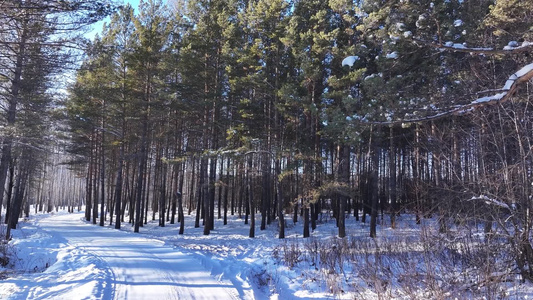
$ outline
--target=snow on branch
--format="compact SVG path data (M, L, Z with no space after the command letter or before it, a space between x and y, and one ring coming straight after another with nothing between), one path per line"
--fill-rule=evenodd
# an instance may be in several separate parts
M472 54L495 55L502 55L514 54L533 50L533 42L524 41L520 46L516 41L512 41L506 46L502 49L489 48L481 47L468 47L464 44L455 43L451 42L445 42L444 44L427 41L414 37L406 37L409 39L418 44L420 44L443 50L451 51L456 52L463 52Z
M480 200L485 202L485 204L492 205L511 211L512 210L510 206L507 204L499 200L492 198L489 197L485 195L480 195L477 197L473 197L469 200L471 201L476 200Z
M482 97L477 99L473 101L469 104L459 107L451 111L451 113L460 113L470 109L489 104L501 103L507 101L516 91L519 85L528 81L533 77L533 63L530 63L519 70L510 76L507 80L505 84L502 88L499 93L489 96Z
M347 66L352 67L355 62L355 61L359 60L359 57L357 56L349 56L345 58L344 58L341 65L344 67L345 66Z
M454 114L462 114L472 110L478 108L488 105L502 103L510 99L516 92L519 86L533 78L533 62L532 62L511 75L506 81L504 85L501 89L482 92L480 93L485 93L490 92L495 94L478 98L467 104L457 106L443 112L425 117L413 119L404 119L395 121L377 122L364 122L370 124L389 125L415 123L439 119L440 118Z

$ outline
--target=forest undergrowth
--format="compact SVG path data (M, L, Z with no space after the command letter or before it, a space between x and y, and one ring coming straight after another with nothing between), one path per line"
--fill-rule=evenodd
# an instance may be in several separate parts
M378 299L509 299L520 298L520 287L523 283L515 265L513 250L503 239L497 241L497 234L486 236L479 224L466 224L455 226L446 233L439 233L435 222L427 222L408 234L386 235L374 239L353 235L340 239L333 234L328 237L313 237L306 239L288 239L279 244L273 251L273 255L277 262L289 269L306 270L301 275L308 284L317 284L336 297L341 298L343 294L349 293L359 298L372 297Z
M172 247L196 257L211 274L237 283L244 289L253 289L256 299L524 299L531 294L531 282L523 280L516 262L516 251L505 232L495 227L490 234L485 234L485 223L472 221L450 222L446 233L439 232L440 224L436 213L430 218L422 218L419 225L415 214L407 213L399 214L394 230L385 214L380 220L376 238L368 237L369 224L358 221L351 215L346 218L347 237L338 238L335 219L323 217L309 238L302 238L303 222L286 220L288 236L284 239L277 238L277 223L272 224L253 238L247 237L248 229L242 225L243 219L237 215L228 217L228 224L224 226L222 220L216 219L215 228L212 235L204 235L202 228L194 226L195 214L185 215L186 233L182 235L178 234L179 224L168 224L164 229L158 226L157 218L144 223L143 232L149 238L159 240ZM43 247L52 241L43 240L46 236L36 229L31 219L23 223L24 229L16 230L19 241L27 244L17 244L17 252L31 261L19 261L21 271L35 273L35 264L40 272L52 265L54 260L35 261L36 254L48 258L50 248ZM121 230L133 233L134 226L126 224ZM80 223L84 221L80 212ZM17 257L11 257L14 263Z

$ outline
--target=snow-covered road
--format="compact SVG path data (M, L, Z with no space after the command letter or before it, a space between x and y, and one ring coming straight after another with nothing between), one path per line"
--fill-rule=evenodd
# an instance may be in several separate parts
M81 221L82 214L61 214L45 218L36 223L37 229L48 235L61 249L58 253L56 262L43 273L35 274L23 289L12 294L11 299L153 299L157 300L170 299L240 299L238 289L227 280L213 277L194 256L181 252L177 249L167 246L161 241L151 239L139 234L95 226Z

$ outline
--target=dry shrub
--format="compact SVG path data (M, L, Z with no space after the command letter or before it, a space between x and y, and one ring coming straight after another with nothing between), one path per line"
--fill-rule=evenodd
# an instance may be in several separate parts
M347 290L358 293L371 291L377 299L407 298L414 299L484 298L489 299L499 299L509 297L506 293L509 284L518 284L511 246L502 246L501 241L487 240L482 233L465 230L450 232L446 235L426 230L422 227L420 237L400 237L373 239L352 237L341 239L334 236L322 239L315 237L301 240L287 240L276 250L278 259L291 268L298 266L306 270L305 275L312 281L318 281L325 285L324 292L329 292L335 296L342 294Z

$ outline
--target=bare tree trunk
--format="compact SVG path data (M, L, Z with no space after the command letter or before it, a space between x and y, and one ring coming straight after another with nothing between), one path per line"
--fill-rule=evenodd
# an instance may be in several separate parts
M252 183L253 177L251 173L252 171L252 162L253 156L252 156L248 159L247 178L248 202L250 214L250 226L249 237L254 239L255 235L255 207L254 203L252 187Z
M143 221L141 217L141 211L142 209L141 204L143 196L144 176L147 157L147 149L146 145L148 126L146 122L143 125L143 132L141 140L140 159L139 157L138 174L137 181L136 185L135 210L134 232L139 232L139 229Z
M389 148L389 194L390 212L391 228L395 228L396 226L397 204L396 200L397 196L396 189L396 150L394 140L394 130L393 126L390 126L389 131L389 143L390 141Z
M184 224L185 224L183 208L182 197L181 191L177 193L178 209L178 213L180 221L180 226L179 233L180 235L184 233Z
M350 147L346 145L339 145L337 149L338 154L338 180L342 183L349 184L350 166ZM338 204L337 220L338 228L338 233L339 237L344 238L346 235L346 230L345 225L347 197L344 195L338 195L337 198L339 203Z
M184 175L184 170L181 170L181 175L179 180L177 197L178 203L178 217L180 220L180 225L179 234L183 234L184 232L184 228L185 224L183 207L182 194L184 181L185 173ZM182 164L184 168L184 163L182 163Z
M378 210L379 184L378 172L379 162L379 154L378 143L376 137L380 131L378 126L377 133L372 137L375 138L371 142L369 146L370 147L369 152L372 166L371 167L371 180L372 184L371 187L372 191L371 208L370 235L371 239L376 237L377 218Z
M284 210L283 212L284 205L280 174L281 176L281 161L278 157L276 160L275 166L276 170L276 186L278 202L278 206L277 208L278 212L279 232L279 237L280 239L285 238L285 229Z
M85 217L86 221L91 221L92 203L92 176L93 169L92 158L92 150L89 159L89 165L87 170L86 181L86 200Z
M105 203L105 154L104 149L105 145L105 131L104 133L105 125L105 119L104 115L105 111L105 100L102 106L102 125L101 134L100 157L101 161L100 172L100 191L101 191L100 195L101 199L100 216L99 225L104 227L105 213L105 209L104 211Z
M170 224L174 224L175 222L175 218L177 207L177 195L176 197L178 190L178 182L182 179L184 174L183 175L181 171L183 163L179 163L177 167L176 165L173 169L174 175L173 173L172 192L173 198L172 196L171 213ZM180 216L178 213L178 222L180 222ZM180 191L180 195L181 197L181 193Z
M204 196L203 187L205 179L203 172L205 161L204 159L200 159L200 164L198 172L199 173L198 178L199 176L197 187L197 191L196 195L197 199L196 211L195 222L195 228L201 227L200 226L200 221L201 215L203 212L203 200Z
M303 232L303 236L304 238L308 238L310 236L309 225L309 207L307 206L303 209L304 213L304 221Z
M8 217L10 213L11 207L11 202L13 194L13 190L15 185L15 179L14 177L15 173L14 162L12 162L9 168L9 178L7 195L6 209L5 224L8 224ZM1 210L1 205L0 208Z
M226 186L225 186L223 199L224 203L223 224L227 225L228 205L228 195L230 187L230 158L228 158L226 164ZM232 192L232 196L233 195L235 191L233 188Z
M98 210L98 197L99 193L98 188L98 162L99 158L98 147L98 137L96 130L93 132L94 138L94 156L93 163L94 167L93 178L92 177L93 183L93 201L92 224L97 224Z
M22 82L22 75L24 64L24 60L26 53L26 41L28 37L28 17L24 18L22 30L18 47L19 52L18 52L15 60L14 75L11 84L11 88L8 100L6 116L6 125L9 127L14 126L16 121L17 106L19 101L19 95ZM3 205L3 202L8 169L12 158L12 148L13 138L11 134L9 134L2 141L3 144L1 152L0 165L0 209ZM24 14L28 14L27 10Z
M11 202L11 206L10 213L7 217L8 219L8 225L6 229L6 240L9 240L11 237L11 229L16 229L23 202L26 186L29 175L28 165L29 163L29 158L25 156L23 152L23 157L22 161L27 161L22 163L21 162L19 173L18 171L17 177L14 197Z
M266 155L262 155L262 164L261 169L263 170L262 175L262 183L261 206L261 219L260 230L266 230L266 224L268 212L267 207L268 209L268 203L271 201L270 196L270 184L269 180L270 168L269 158Z

